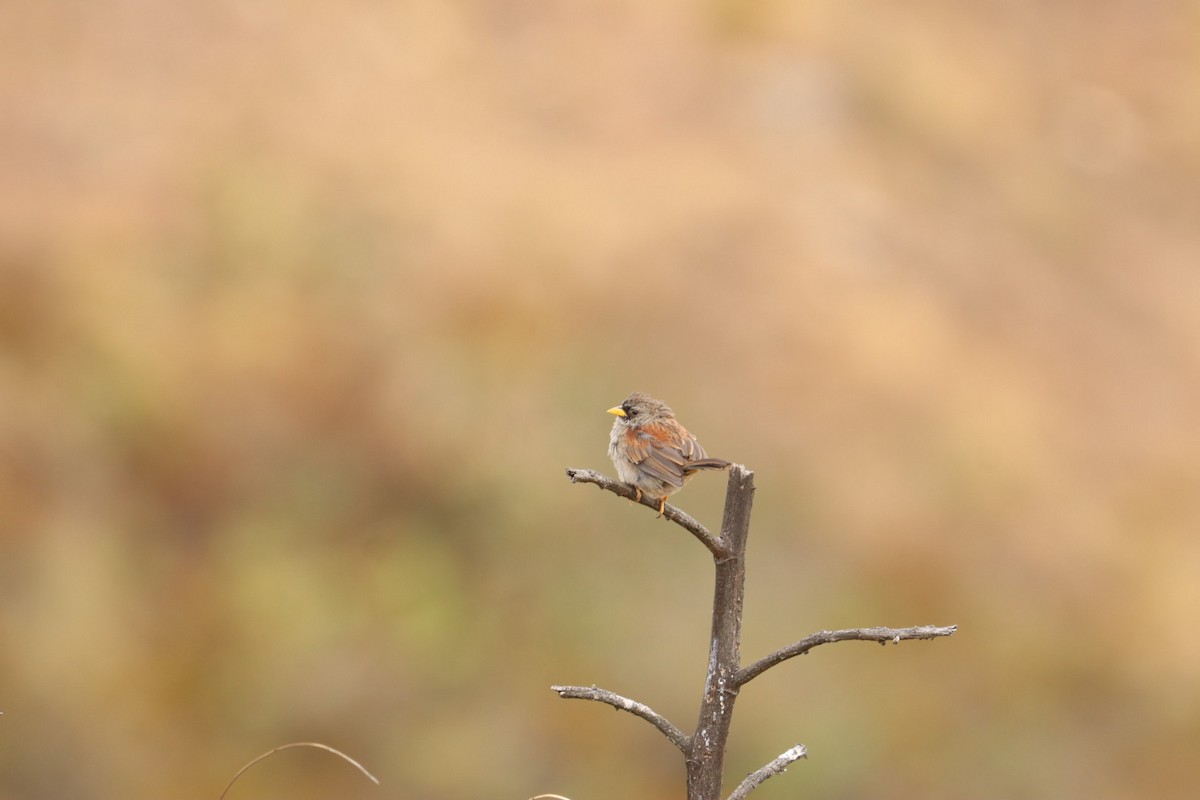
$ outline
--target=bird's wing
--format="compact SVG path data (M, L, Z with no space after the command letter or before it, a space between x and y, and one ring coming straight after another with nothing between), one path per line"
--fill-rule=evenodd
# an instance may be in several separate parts
M626 432L627 453L630 459L649 475L659 479L672 486L683 487L687 462L697 458L704 458L706 454L695 438L685 431L681 434L661 425L649 425L636 429L631 429Z

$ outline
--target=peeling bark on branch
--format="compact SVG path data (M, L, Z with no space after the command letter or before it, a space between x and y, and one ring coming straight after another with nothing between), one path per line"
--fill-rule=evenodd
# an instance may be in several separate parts
M740 662L740 641L744 594L745 553L754 493L753 473L741 465L735 464L730 467L721 536L725 555L714 554L715 578L709 663L697 726L691 740L687 761L688 798L695 800L720 797L722 787L723 763L737 692L734 681Z

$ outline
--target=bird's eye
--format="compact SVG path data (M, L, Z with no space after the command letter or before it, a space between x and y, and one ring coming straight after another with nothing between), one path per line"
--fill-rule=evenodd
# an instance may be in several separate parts
M622 406L622 409L625 413L627 417L631 418L637 415L637 410L629 405L627 404Z

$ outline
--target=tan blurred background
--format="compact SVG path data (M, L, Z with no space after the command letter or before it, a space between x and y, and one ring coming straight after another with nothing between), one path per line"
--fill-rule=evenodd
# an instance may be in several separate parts
M643 721L551 694L551 683L595 683L646 702L690 730L706 661L711 569L706 552L685 533L614 497L565 481L567 465L606 469L607 408L637 388L667 399L712 453L749 464L758 474L743 652L748 660L819 628L958 623L954 639L887 648L842 643L776 669L743 691L727 764L731 782L800 741L811 755L755 798L1194 798L1200 790L1200 12L1197 2L763 2L455 0L171 3L65 1L0 5L0 799L214 798L241 763L278 743L312 738L346 750L383 779L379 789L327 753L291 750L255 767L229 796L520 800L544 791L582 800L683 797L679 755ZM705 475L677 500L716 526L724 479Z

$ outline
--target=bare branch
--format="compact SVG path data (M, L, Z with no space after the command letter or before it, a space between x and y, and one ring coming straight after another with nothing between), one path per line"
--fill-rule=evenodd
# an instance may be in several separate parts
M617 709L626 711L649 722L679 749L685 753L688 746L688 737L683 734L681 730L664 717L646 705L597 687L557 686L550 687L563 698L592 700L608 704Z
M740 687L768 669L793 657L805 654L817 646L840 641L872 641L885 645L889 642L898 643L903 640L928 639L953 635L957 630L957 624L945 627L923 626L897 629L882 627L821 631L777 650L765 657L738 671L734 679L735 686Z
M740 662L740 646L744 599L745 556L755 489L752 471L738 463L730 467L720 539L728 549L727 557L714 556L714 580L713 607L708 668L696 728L691 738L686 763L689 800L718 800L723 784L723 762L737 696L737 687L734 681Z
M240 768L229 782L220 796L220 800L224 799L236 781L253 765L285 749L300 747L309 747L327 751L341 758L356 768L369 779L377 785L380 783L378 779L362 766L359 762L342 752L330 746L316 742L293 742L276 747L256 757Z
M823 644L851 640L897 643L906 639L930 639L955 634L957 626L940 627L928 626L895 629L883 627L822 631L786 646L745 667L740 666L740 647L744 594L745 556L754 492L754 474L743 465L731 464L721 529L717 537L691 517L673 506L665 506L664 515L700 540L714 557L713 617L708 666L695 732L688 735L645 705L596 687L552 686L561 697L599 701L634 714L651 723L684 754L688 800L718 800L722 795L724 758L734 707L741 687L770 668ZM785 771L792 763L807 756L806 746L797 744L745 778L726 800L745 800L761 783ZM567 475L573 483L588 483L651 508L658 508L659 498L639 497L635 488L589 469L566 469Z
M797 744L758 770L749 774L729 796L727 800L743 800L756 788L768 779L786 771L787 767L799 759L806 758L807 754L806 747L802 744Z
M627 484L612 479L598 472L588 469L568 468L565 473L573 483L590 483L632 501L657 510L659 499L643 494L639 502L636 490ZM712 535L705 526L677 507L669 504L664 507L663 517L681 526L701 542L714 556L721 557L728 555L726 548L720 539Z

